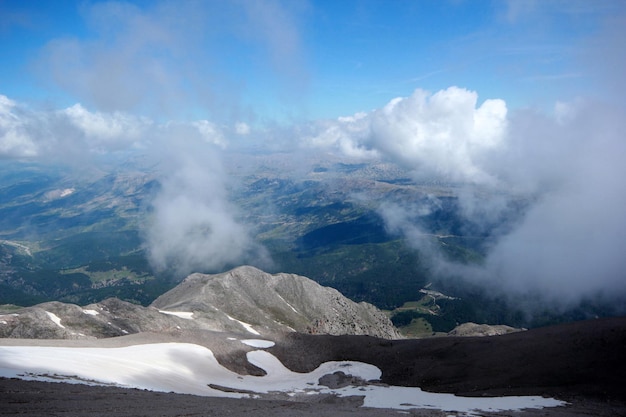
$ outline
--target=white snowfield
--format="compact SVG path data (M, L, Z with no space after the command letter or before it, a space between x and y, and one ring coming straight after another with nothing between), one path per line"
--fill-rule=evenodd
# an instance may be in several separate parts
M211 350L202 346L186 343L154 343L115 348L0 346L0 376L79 383L103 384L165 392L187 393L196 395L243 398L275 393L283 393L289 396L323 394L334 394L338 396L362 396L366 407L402 409L423 408L471 414L487 411L492 412L562 406L565 402L536 396L487 398L461 397L450 394L427 393L417 388L399 387L370 384L333 389L320 385L319 380L322 376L339 371L366 381L378 380L381 375L381 370L372 365L349 361L325 363L310 373L298 373L290 371L274 356L267 351L257 350L246 353L249 362L265 370L268 374L264 376L240 375L229 370L219 364ZM256 339L241 341L251 346L269 347L273 342Z
M99 312L95 310L91 309L83 309L83 313L89 315L95 316L99 315Z

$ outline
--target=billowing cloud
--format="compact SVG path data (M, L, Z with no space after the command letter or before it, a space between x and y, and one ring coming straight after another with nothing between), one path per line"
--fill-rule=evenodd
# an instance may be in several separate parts
M443 256L422 223L423 218L438 207L435 199L412 202L386 202L378 208L390 233L403 235L410 244L424 253L441 277L456 275L487 286L495 291L524 296L537 293L559 306L572 305L584 298L599 295L626 295L626 260L622 253L626 245L626 164L626 143L622 132L626 131L623 109L579 98L571 102L557 102L552 112L523 109L509 113L503 100L487 100L478 106L476 93L460 88L452 87L432 94L419 90L409 97L394 99L380 109L318 125L318 131L307 139L307 144L352 157L382 158L409 168L417 179L431 179L454 183L459 213L468 231L491 235L484 265L471 267L452 263Z
M490 182L489 175L480 167L479 160L482 153L499 145L506 130L506 104L501 100L487 100L477 108L477 94L464 89L452 87L431 95L418 89L411 97L394 99L381 110L374 113L372 119L372 133L370 137L370 144L401 163L410 166L422 175L430 176L435 175L455 181L469 181L479 183Z
M410 97L393 99L385 107L371 112L343 118L323 126L317 134L309 139L310 145L318 147L334 148L348 156L382 156L413 170L416 176L426 178L437 177L452 181L480 183L490 183L496 180L481 166L484 154L496 148L501 144L507 128L507 108L503 100L487 100L477 107L477 93L465 89L451 87L433 94L417 89Z
M153 124L151 120L119 112L108 113L98 112L91 112L86 109L79 103L61 111L58 118L66 118L69 125L75 129L78 135L88 142L88 147L92 149L103 148L104 150L123 149L143 140L147 136L147 132L151 129Z
M38 159L44 157L49 161L70 162L83 160L87 163L91 154L131 149L146 139L154 128L154 124L150 120L119 112L107 113L89 111L79 104L60 110L36 111L11 100L4 96L0 96L0 156L6 157Z
M512 185L522 182L527 186L523 173L527 171L532 180L536 200L518 225L499 241L487 258L485 278L489 281L497 280L507 289L519 292L535 290L568 303L574 302L582 297L592 297L599 292L608 295L626 295L626 260L621 252L626 245L626 224L623 213L626 209L626 168L623 163L626 153L626 145L622 133L626 127L623 114L596 104L579 105L576 114L570 114L567 123L557 117L550 122L536 115L527 115L510 123L518 141L525 137L525 149L512 149L517 158L510 157L508 170L518 173L508 178Z
M42 159L73 164L79 162L92 163L92 155L142 149L146 152L156 153L147 149L169 146L168 142L186 141L191 142L197 141L226 147L228 142L219 126L206 120L199 120L187 122L172 122L158 123L151 119L117 111L113 112L90 111L79 103L61 110L34 110L0 94L0 157Z
M370 133L370 119L368 114L364 113L359 113L352 116L339 118L335 121L325 121L319 122L317 126L313 127L313 132L308 135L305 140L305 146L336 151L343 155L353 158L365 160L380 157L377 151L367 146L367 138Z
M141 136L141 129L136 119L128 115L117 112L109 115L99 112L90 112L81 105L77 104L62 111L68 118L71 123L79 129L84 132L86 136L103 140L116 139L125 137L132 138L137 138Z

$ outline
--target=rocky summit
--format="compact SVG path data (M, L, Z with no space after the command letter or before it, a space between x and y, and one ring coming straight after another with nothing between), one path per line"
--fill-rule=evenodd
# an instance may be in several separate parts
M144 307L113 298L85 306L56 302L50 302L0 314L0 338L65 339L97 339L146 332L169 333L190 330L211 330L260 335L278 332L297 332L313 334L348 335L366 335L398 340L401 336L386 315L371 304L353 302L334 289L324 287L305 277L291 274L269 274L250 266L243 266L225 273L212 275L192 274L176 287L160 297L150 306Z
M387 316L371 304L353 302L334 289L322 286L307 277L286 273L269 274L250 266L242 266L225 273L213 275L193 274L188 277L179 285L155 300L152 306L163 311L193 312L193 316L213 323L220 327L213 330L250 331L294 331L304 333L338 335L342 334L359 335L369 335L389 339L402 338Z

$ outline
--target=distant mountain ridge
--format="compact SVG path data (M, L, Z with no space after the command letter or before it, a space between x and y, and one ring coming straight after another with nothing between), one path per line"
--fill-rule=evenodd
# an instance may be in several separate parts
M323 287L308 278L291 274L269 274L250 266L242 266L221 274L192 274L176 287L161 296L150 307L143 307L114 298L82 307L72 304L57 302L45 303L0 315L0 337L12 338L61 339L83 339L112 337L144 332L174 332L186 330L215 330L259 335L276 332L297 332L314 334L347 335L367 335L390 339L400 339L400 335L387 316L371 304L353 302L334 289Z
M242 318L241 321L277 331L296 331L304 333L337 335L342 334L365 334L385 338L397 338L401 337L386 315L372 305L364 302L356 303L345 297L337 290L319 285L315 281L299 275L282 273L269 274L250 266L242 266L225 273L216 275L192 274L176 287L155 300L151 306L164 310L187 311L199 311L208 317L219 320L220 315Z

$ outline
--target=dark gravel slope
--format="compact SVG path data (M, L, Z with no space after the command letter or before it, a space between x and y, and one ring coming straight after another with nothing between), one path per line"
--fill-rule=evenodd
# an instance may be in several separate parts
M626 399L626 317L584 321L491 337L457 338L452 337L390 341L364 337L338 336L313 336L298 334L288 334L283 342L270 349L287 367L300 371L308 371L329 360L357 360L376 365L383 371L382 382L394 385L417 386L425 390L436 392L448 392L466 395L500 394L557 396L562 395L580 395L602 399Z

